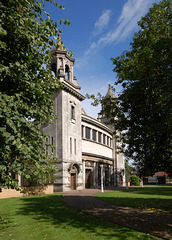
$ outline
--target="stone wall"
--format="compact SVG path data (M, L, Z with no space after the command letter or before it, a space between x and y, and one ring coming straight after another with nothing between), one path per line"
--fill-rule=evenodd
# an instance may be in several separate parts
M0 199L7 198L20 197L32 195L38 195L49 194L53 194L54 188L54 186L52 185L48 185L46 186L40 186L26 187L22 187L22 190L25 192L21 193L20 191L17 191L13 189L7 189L1 188L2 190L2 192L0 192Z

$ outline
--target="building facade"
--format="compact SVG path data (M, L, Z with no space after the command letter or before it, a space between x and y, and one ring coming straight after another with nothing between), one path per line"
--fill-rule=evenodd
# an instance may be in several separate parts
M117 152L117 143L115 140L113 133L113 125L104 117L100 115L97 120L87 115L81 107L81 103L85 98L80 92L80 87L75 76L73 76L73 71L74 61L75 61L65 48L61 40L61 36L59 33L58 46L51 51L52 56L51 67L52 72L60 81L63 85L63 89L56 91L53 97L55 114L57 115L57 119L55 119L53 124L43 126L42 130L50 136L49 141L54 147L54 149L48 149L49 151L53 151L53 155L58 159L57 167L58 171L55 175L55 179L53 183L54 187L54 192L62 191L75 190L73 189L81 190L85 188L96 188L100 187L102 175L104 187L125 185L125 162L123 154ZM113 96L112 90L109 88L106 96Z

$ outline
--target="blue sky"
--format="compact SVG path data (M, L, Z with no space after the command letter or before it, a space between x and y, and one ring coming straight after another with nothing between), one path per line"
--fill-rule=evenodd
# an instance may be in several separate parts
M52 18L55 20L66 19L70 20L71 24L70 26L62 26L62 39L65 46L73 52L73 57L75 60L74 73L81 87L81 92L84 96L87 93L92 94L96 94L99 92L103 95L105 95L108 89L108 84L114 85L115 79L115 74L113 71L113 65L110 58L119 56L124 50L129 50L134 33L138 31L138 27L137 22L145 15L152 4L160 2L160 0L63 0L58 2L65 6L65 10L57 10L52 4L47 6L47 10ZM100 110L100 107L93 107L90 100L85 100L82 105L88 115L97 119L97 114ZM117 96L121 89L117 86L116 87L115 93Z

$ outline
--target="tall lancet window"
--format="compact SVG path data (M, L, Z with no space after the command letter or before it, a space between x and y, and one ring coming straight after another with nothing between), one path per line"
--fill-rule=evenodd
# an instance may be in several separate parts
M65 65L65 79L70 80L69 77L69 66L67 65Z
M71 107L71 119L75 120L75 108L72 104Z
M52 75L56 76L56 63L53 63L51 66L51 71Z

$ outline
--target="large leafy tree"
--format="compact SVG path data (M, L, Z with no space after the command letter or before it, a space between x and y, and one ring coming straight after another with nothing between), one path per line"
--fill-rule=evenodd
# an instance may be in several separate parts
M135 163L139 168L141 175L148 175L161 170L168 172L172 175L172 112L172 53L172 2L169 0L164 0L158 4L154 4L149 10L147 14L138 22L140 29L134 36L130 51L125 51L118 58L111 58L115 66L114 70L117 74L117 79L116 84L121 84L123 88L119 98L118 121L115 122L116 129L123 130L123 140L127 147L125 152L128 157L134 159Z
M42 146L45 136L40 130L40 126L46 122L51 122L53 118L53 108L52 95L54 91L61 87L56 77L53 77L49 69L45 69L45 65L50 61L50 50L54 44L58 29L58 22L53 22L49 15L44 9L44 0L1 0L0 5L1 16L0 19L0 33L1 37L0 42L0 98L0 185L8 187L17 188L17 183L12 177L13 173L18 173L28 179L33 180L45 177L54 168L45 160L48 158ZM60 4L54 2L54 7L63 8ZM50 0L46 0L46 2L53 2Z

